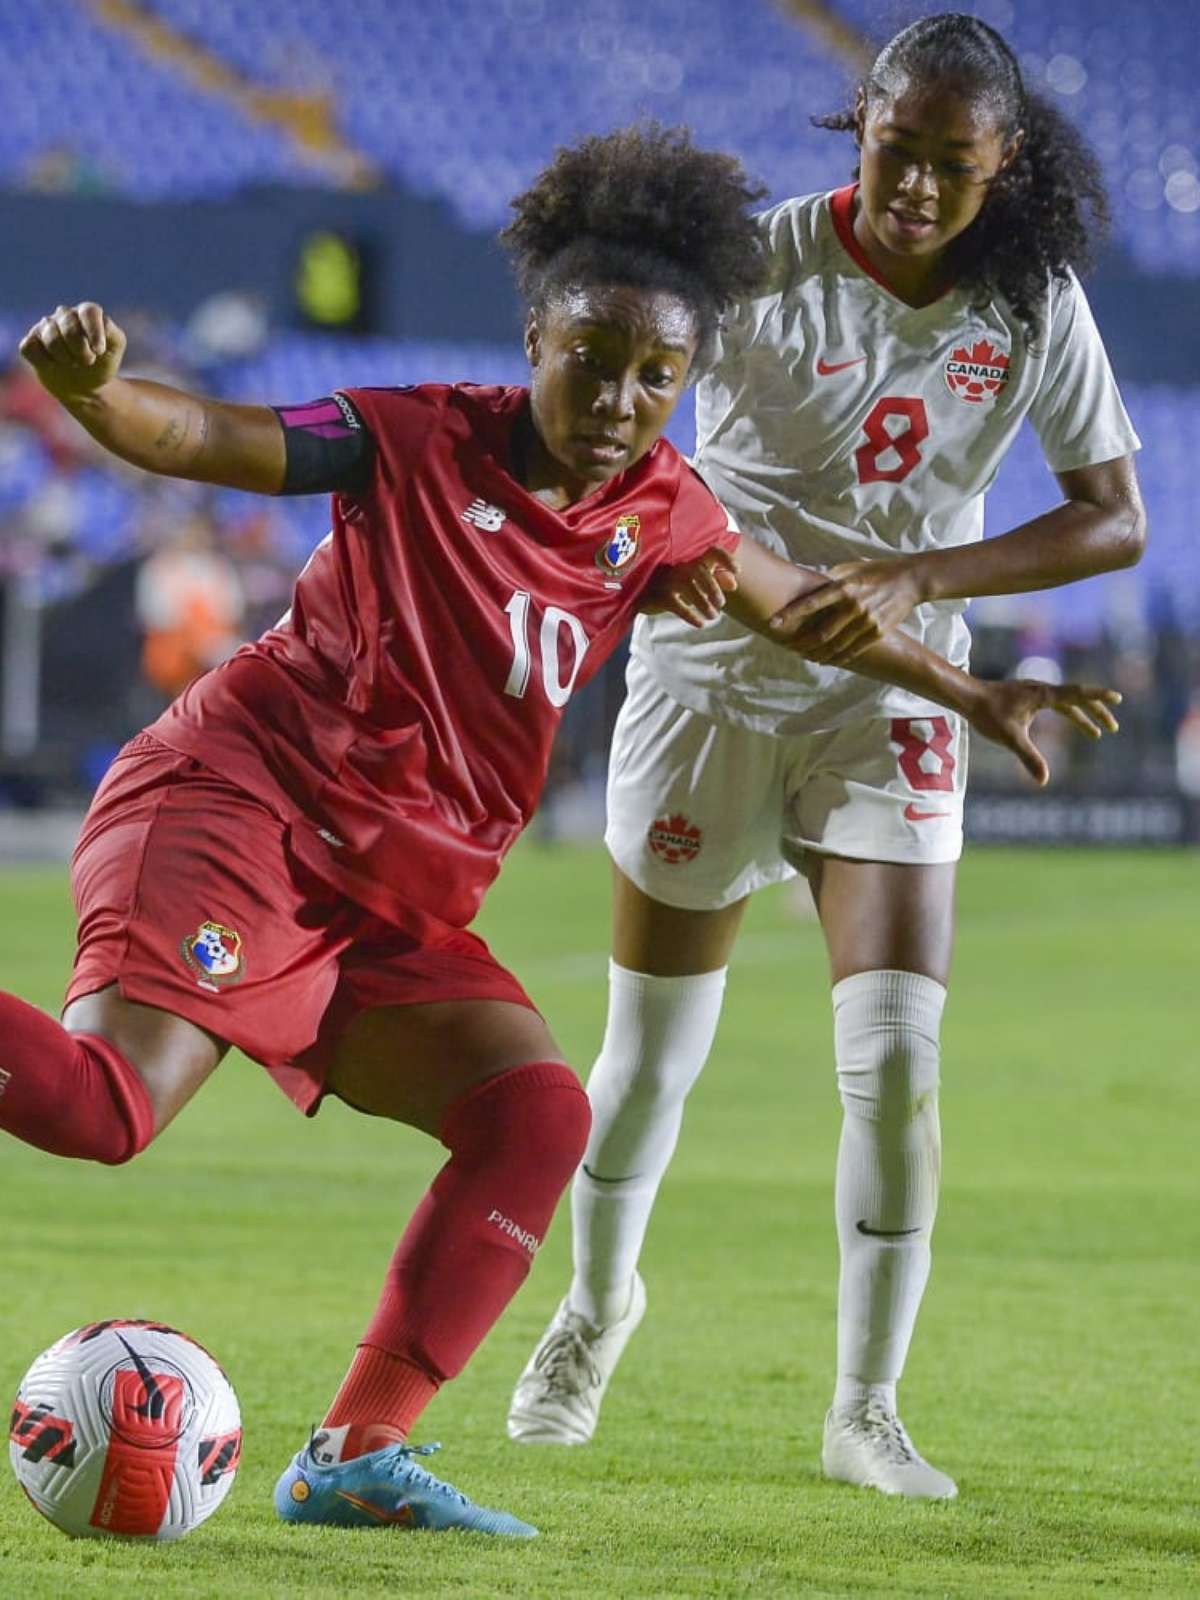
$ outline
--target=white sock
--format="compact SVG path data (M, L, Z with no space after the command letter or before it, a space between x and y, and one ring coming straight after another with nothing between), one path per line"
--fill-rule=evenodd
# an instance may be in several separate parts
M930 1268L930 1241L937 1205L940 1170L940 1131L938 1114L939 1030L946 992L941 984L920 974L883 970L855 974L833 987L837 1072L844 1117L837 1167L835 1209L841 1257L838 1311L838 1385L835 1408L862 1410L872 1398L894 1408L895 1385L902 1372Z
M727 969L694 976L662 977L633 972L610 961L608 1019L602 1048L587 1084L593 1118L590 1140L572 1188L574 1275L569 1295L570 1306L596 1328L618 1321L628 1308L635 1270L658 1189L678 1140L686 1097L708 1058L721 1009Z

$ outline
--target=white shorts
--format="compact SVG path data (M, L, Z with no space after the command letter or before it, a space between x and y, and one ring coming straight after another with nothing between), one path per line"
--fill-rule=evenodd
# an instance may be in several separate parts
M827 732L788 737L758 733L733 722L717 722L685 708L667 694L635 656L627 673L628 694L614 730L609 769L606 844L615 863L645 894L682 909L718 909L757 889L794 876L805 852L909 864L956 862L962 851L962 821L967 762L966 728L952 713L914 718L863 718Z

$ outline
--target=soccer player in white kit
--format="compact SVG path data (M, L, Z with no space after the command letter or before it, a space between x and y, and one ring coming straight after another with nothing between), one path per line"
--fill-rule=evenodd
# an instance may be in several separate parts
M826 568L830 583L781 612L781 625L808 635L820 664L785 655L726 618L697 634L669 616L640 619L611 757L607 841L615 866L614 946L606 1037L589 1082L594 1127L573 1189L574 1279L516 1388L507 1429L518 1442L583 1443L592 1436L607 1383L646 1306L637 1263L655 1196L679 1135L684 1102L709 1053L721 1006L726 966L748 896L761 885L806 873L830 953L837 1078L844 1111L834 1199L840 1252L836 1386L823 1437L826 1476L900 1495L949 1499L957 1485L918 1454L897 1414L896 1393L928 1274L939 1181L939 1033L950 959L967 753L963 724L931 704L843 670L859 649L898 626L959 664L968 658L967 596L1049 588L1137 561L1145 535L1132 455L1138 446L1073 266L1088 256L1087 206L1102 224L1105 199L1093 158L1067 122L1024 90L1016 60L1001 36L975 18L947 13L913 23L882 49L848 113L822 124L854 130L861 159L855 186L780 204L761 218L771 271L766 289L727 317L719 362L697 391L697 466L745 532L795 561ZM1064 501L1007 534L982 542L983 498L1024 417L1035 427Z

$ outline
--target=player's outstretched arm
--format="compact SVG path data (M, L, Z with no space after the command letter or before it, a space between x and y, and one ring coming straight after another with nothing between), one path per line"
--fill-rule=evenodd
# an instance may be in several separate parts
M286 457L283 428L270 407L233 404L193 395L158 383L119 376L126 345L125 332L94 302L83 302L40 319L23 338L18 348L41 382L103 447L137 467L159 474L264 493L278 493L284 484Z
M1071 684L1055 685L1034 680L987 682L962 671L900 631L860 652L850 669L879 681L895 684L960 714L983 735L1011 750L1039 785L1049 778L1049 766L1029 735L1032 720L1039 710L1056 710L1093 739L1118 729L1111 707L1120 703L1120 693L1103 687ZM745 536L732 556L717 549L685 567L672 569L656 599L697 627L726 609L738 620L782 647L808 657L802 640L782 640L770 623L784 605L819 588L827 581L821 573L793 565Z
M1061 586L1095 574L1135 564L1144 549L1146 521L1132 455L1057 474L1065 498L1063 504L1009 532L974 543L894 558L853 561L831 568L825 589L803 596L782 609L775 621L775 631L802 643L809 658L836 665L852 665L859 654L902 623L916 605L929 601L1032 591Z

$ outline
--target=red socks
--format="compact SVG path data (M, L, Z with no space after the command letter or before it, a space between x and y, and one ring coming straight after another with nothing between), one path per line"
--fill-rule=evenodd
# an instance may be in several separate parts
M0 993L0 1129L51 1154L117 1165L130 1160L150 1143L154 1133L154 1109L140 1075L113 1044L96 1036L70 1033L58 1022L15 996Z
M346 1460L404 1440L415 1421L439 1389L439 1381L408 1361L365 1343L359 1349L321 1427L336 1435L329 1443L335 1458ZM335 1437L343 1427L346 1435L340 1441Z
M405 1437L442 1382L460 1372L524 1280L562 1192L582 1156L590 1126L590 1108L583 1088L571 1070L558 1063L535 1063L512 1069L478 1085L449 1108L441 1135L452 1154L413 1215L393 1258L379 1305L323 1426L349 1429L338 1452L345 1459L388 1441L381 1429Z

